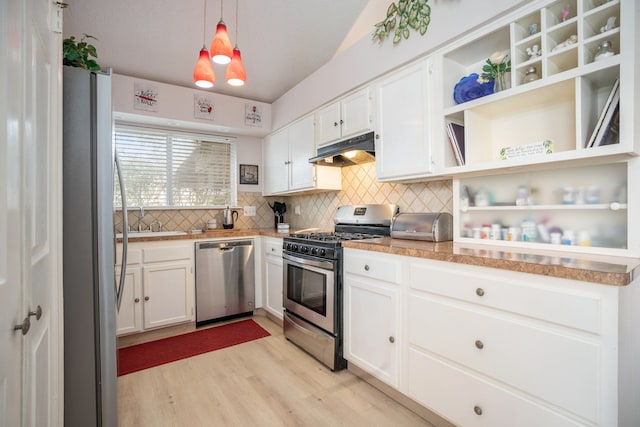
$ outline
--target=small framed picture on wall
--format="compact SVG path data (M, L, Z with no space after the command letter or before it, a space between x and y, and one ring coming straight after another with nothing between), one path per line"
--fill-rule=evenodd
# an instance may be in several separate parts
M239 183L241 184L258 185L258 165L254 165L240 164Z

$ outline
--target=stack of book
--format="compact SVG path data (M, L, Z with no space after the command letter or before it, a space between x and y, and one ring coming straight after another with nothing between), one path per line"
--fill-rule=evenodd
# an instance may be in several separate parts
M585 148L614 144L619 143L619 80L616 79L590 138L586 143Z
M465 165L465 151L464 130L464 126L457 123L452 122L448 122L446 126L448 135L452 149L456 159L458 165Z

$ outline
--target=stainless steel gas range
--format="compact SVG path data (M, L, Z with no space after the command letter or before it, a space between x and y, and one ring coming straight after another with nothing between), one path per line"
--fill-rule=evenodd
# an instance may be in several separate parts
M389 236L392 219L398 212L397 205L374 205L353 205L339 207L334 216L335 231L326 233L305 233L291 234L283 239L284 319L284 334L286 338L306 351L334 371L344 369L347 363L343 356L343 331L342 240L356 240Z

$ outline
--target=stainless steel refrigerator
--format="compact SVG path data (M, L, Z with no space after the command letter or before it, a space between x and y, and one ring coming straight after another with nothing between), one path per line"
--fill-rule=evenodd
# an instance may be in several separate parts
M117 426L117 387L116 308L124 281L115 277L115 245L113 195L115 166L114 159L111 93L111 77L109 73L97 73L65 66L63 73L63 270L64 348L64 426ZM122 262L124 279L126 262Z

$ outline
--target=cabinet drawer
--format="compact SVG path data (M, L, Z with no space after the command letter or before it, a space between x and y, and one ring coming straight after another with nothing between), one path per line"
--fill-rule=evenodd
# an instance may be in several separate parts
M409 341L411 347L419 347L449 360L456 362L482 374L498 380L595 422L599 417L599 402L608 386L603 370L606 362L615 363L615 358L608 359L602 344L575 336L565 335L557 328L547 330L521 318L490 315L452 303L432 300L428 294L412 293L409 299L408 312L409 324L420 327L409 327Z
M282 257L282 247L283 243L282 240L266 240L265 243L265 254L278 257Z
M440 261L422 261L412 263L410 270L410 286L414 289L512 312L598 334L602 333L603 292L614 293L615 289L568 280L545 277L541 278L521 273L494 270L486 268L464 265L456 265L455 270Z
M392 283L400 283L401 275L401 263L395 256L391 255L382 256L373 254L373 252L345 249L344 266L344 272L370 278Z
M168 246L148 248L143 248L143 259L145 263L183 260L190 259L194 250L192 245L188 246Z
M497 384L471 374L414 349L410 349L408 355L408 370L407 387L409 396L457 425L465 426L520 427L544 427L576 426L585 425L566 417L503 388Z
M139 249L134 249L129 246L127 252L127 258L126 265L136 265L141 263L142 259L142 251ZM120 266L122 264L121 259L122 261L122 245L118 243L116 250L116 265Z

